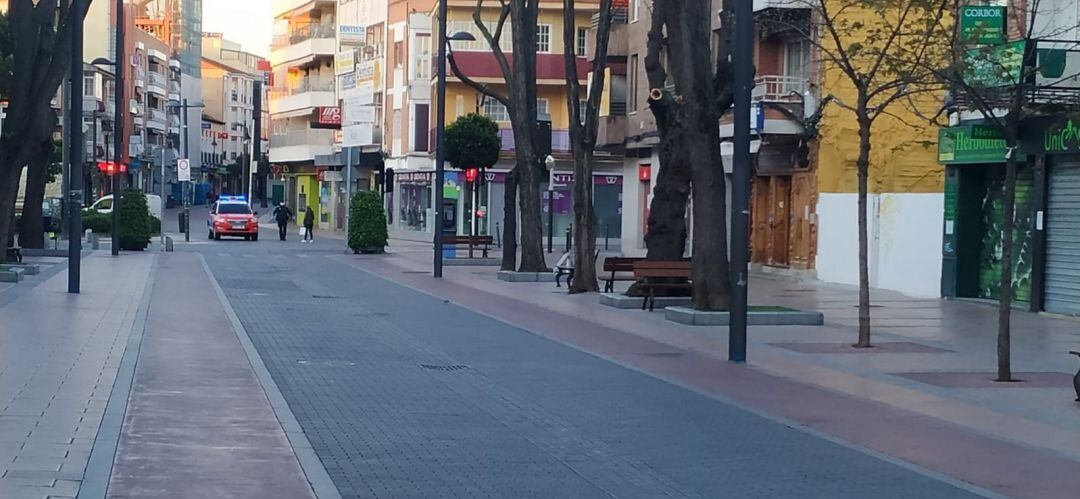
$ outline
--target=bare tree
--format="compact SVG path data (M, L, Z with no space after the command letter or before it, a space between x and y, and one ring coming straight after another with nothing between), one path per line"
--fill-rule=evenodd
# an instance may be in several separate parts
M86 11L76 12L71 11L71 0L10 0L8 16L10 25L12 56L9 103L3 134L0 138L0 241L6 241L10 232L22 169L27 166L34 168L47 168L48 161L39 160L41 156L49 157L49 150L41 145L51 139L55 115L50 104L67 72L70 61L72 23L76 15L85 17ZM6 253L0 255L0 263L6 258ZM88 9L89 0L82 4Z
M1075 39L1078 31L1075 26L1062 28L1051 18L1063 12L1039 0L1010 3L997 43L988 42L984 35L993 35L979 29L969 31L942 19L937 30L948 43L948 63L930 67L939 80L951 90L950 104L941 111L953 114L962 111L972 112L981 125L997 131L1005 145L1005 178L1002 186L1001 269L999 293L997 349L997 382L1013 381L1011 365L1011 313L1014 291L1014 232L1016 228L1016 195L1021 129L1026 120L1035 116L1074 113L1080 111L1080 73L1055 72L1041 66L1040 52L1076 52L1080 42ZM956 13L969 6L957 0L950 0L949 9ZM1063 35L1073 35L1073 40L1060 40Z
M518 270L524 272L539 272L548 270L543 254L540 200L540 168L536 140L537 99L536 70L538 0L499 0L499 16L493 32L483 21L484 0L478 0L472 17L475 24L489 47L501 70L507 90L505 94L470 78L461 71L452 54L448 57L451 70L458 79L478 92L499 102L506 107L514 134L516 163L507 180L504 220L504 245L502 269L513 270L516 260L517 214L514 208L514 190L520 207L521 235L521 261ZM512 61L501 48L500 41L507 19L511 22L513 56Z
M727 310L729 303L729 266L727 246L727 204L724 173L720 152L719 118L733 104L732 85L731 42L733 6L732 0L725 0L722 15L720 42L715 54L710 48L712 10L710 2L681 2L673 0L654 0L645 63L650 89L649 106L656 118L659 136L661 169L649 219L650 236L654 228L661 229L666 242L664 251L679 259L682 255L678 242L666 237L686 233L674 225L681 224L688 190L693 197L692 295L694 307L701 310ZM650 259L653 255L652 243L658 239L654 236L650 241ZM674 86L667 86L670 76Z
M569 293L595 292L599 290L597 281L595 253L596 249L595 216L593 205L592 158L597 139L600 102L604 86L608 44L612 20L612 0L600 0L595 45L586 108L582 109L580 103L580 86L577 69L575 10L575 0L564 0L564 27L563 31L565 76L567 87L567 104L570 117L569 130L574 166L574 189L573 193L574 225L574 277L569 288Z
M858 126L858 155L856 160L858 199L859 332L856 347L871 347L869 272L868 262L867 201L874 123L883 116L897 117L894 108L902 106L912 95L929 93L941 89L926 68L940 56L939 28L947 12L949 0L792 0L793 4L810 11L809 21L779 18L775 20L806 40L815 48L826 80L835 75L854 90L854 100L844 100L835 95L829 97L833 103L851 114Z

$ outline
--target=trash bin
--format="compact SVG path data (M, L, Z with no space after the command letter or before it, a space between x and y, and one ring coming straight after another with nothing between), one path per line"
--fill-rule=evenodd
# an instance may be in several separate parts
M187 232L187 225L188 221L186 217L184 212L180 212L178 215L178 222L179 230L182 234Z

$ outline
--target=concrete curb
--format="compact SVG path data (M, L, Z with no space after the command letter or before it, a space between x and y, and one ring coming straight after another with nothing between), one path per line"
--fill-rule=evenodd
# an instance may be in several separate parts
M747 325L759 325L780 326L784 325L817 326L823 325L823 314L819 312L798 310L784 311L758 311L750 310L747 315ZM702 326L725 326L729 324L730 313L725 311L721 312L698 311L688 307L677 306L665 308L665 320L687 325Z
M287 438L315 496L320 499L341 499L341 495L313 448L258 353L247 332L207 263L201 252L198 257L232 325L233 329L266 396Z
M497 276L499 280L507 282L555 282L555 274L551 272L523 272L500 270Z
M599 304L618 309L641 309L644 299L643 297L633 297L618 293L602 293L599 298ZM692 297L654 297L655 308L681 307L689 307L692 301Z
M6 264L0 265L0 271L10 271L18 269L22 271L24 275L36 275L40 273L40 267L38 264L16 263Z
M97 499L106 497L119 440L128 404L153 291L153 281L158 261L155 257L143 285L142 294L108 400L77 495L77 499Z
M25 272L25 270L21 268L9 268L7 269L0 270L0 282L6 282L17 283L23 280Z

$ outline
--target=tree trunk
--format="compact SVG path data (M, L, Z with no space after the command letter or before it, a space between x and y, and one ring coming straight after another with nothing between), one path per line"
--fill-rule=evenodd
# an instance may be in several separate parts
M872 122L867 116L865 99L861 99L857 112L859 129L859 153L857 161L858 193L858 236L859 254L858 258L859 274L859 292L858 315L859 324L858 341L854 346L860 348L871 348L870 327L870 303L868 257L868 230L867 207L869 158L871 146L871 128Z
M42 207L46 185L46 180L48 164L51 160L53 143L51 137L41 148L37 155L28 164L22 216L19 235L20 247L38 249L44 248L44 234L45 230Z
M1013 295L1013 266L1012 262L1015 203L1015 194L1017 170L1016 138L1018 134L1017 125L1010 123L1005 135L1007 149L1012 152L1006 160L1006 175L1004 184L1003 217L1001 259L1001 275L999 297L997 349L997 382L1012 382L1011 367L1010 328L1011 324L1011 306Z
M520 234L521 257L518 270L522 272L548 272L543 252L539 167L535 136L537 113L536 61L537 39L536 29L539 6L538 0L515 0L510 2L514 59L508 109L515 138L516 169L518 173L518 196L521 229Z
M500 270L514 271L516 267L517 255L517 189L518 183L516 169L512 169L506 176L504 195L503 244L502 260Z
M5 248L7 248L9 234L13 234L12 229L12 224L14 221L14 209L18 191L22 170L18 169L10 172L4 180L4 182L0 182L0 236ZM6 263L7 252L5 250L0 256L0 263Z
M574 270L573 279L569 288L569 293L599 292L597 278L595 253L596 249L595 222L595 213L592 205L593 195L592 169L586 154L582 151L575 151L574 202L574 227L573 232Z

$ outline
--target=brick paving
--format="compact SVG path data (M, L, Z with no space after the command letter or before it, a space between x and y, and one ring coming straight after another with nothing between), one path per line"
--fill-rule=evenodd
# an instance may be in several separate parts
M117 372L153 262L153 255L137 254L124 257L124 265L118 266L109 256L97 255L83 259L82 294L68 296L66 272L57 273L32 287L24 282L17 295L3 301L0 310L0 455L0 498L74 497L80 488Z
M259 245L200 247L263 360L340 492L346 497L668 497L971 497L968 490L755 414L734 405L661 380L347 266L326 256L340 252L336 245ZM682 353L653 347L634 354L658 358L678 357Z

